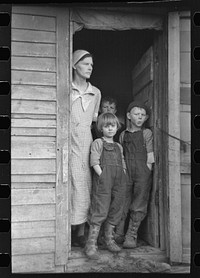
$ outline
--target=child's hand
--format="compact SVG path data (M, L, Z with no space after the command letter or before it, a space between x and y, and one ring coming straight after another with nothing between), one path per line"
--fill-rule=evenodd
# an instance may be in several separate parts
M102 170L100 166L99 165L95 165L94 167L93 165L93 168L98 176L100 176L102 172Z
M147 166L151 172L152 169L152 163L147 163Z

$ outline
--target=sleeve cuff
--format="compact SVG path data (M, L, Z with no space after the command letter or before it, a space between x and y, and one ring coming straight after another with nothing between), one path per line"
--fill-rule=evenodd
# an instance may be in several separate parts
M155 161L154 157L154 153L152 152L148 153L147 154L147 163L154 163Z

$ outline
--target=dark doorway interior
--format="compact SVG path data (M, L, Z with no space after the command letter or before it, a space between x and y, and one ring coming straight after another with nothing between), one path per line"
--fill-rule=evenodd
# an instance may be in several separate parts
M118 100L118 110L117 114L121 120L125 122L125 112L128 105L133 99L132 86L132 78L131 74L133 69L147 49L152 46L155 38L155 30L140 30L118 31L106 31L81 29L81 31L75 33L73 39L73 50L82 49L88 50L89 52L93 54L94 60L94 67L90 82L101 90L102 96L110 96Z
M145 30L114 31L106 31L81 29L81 31L75 33L73 43L73 49L85 49L92 53L94 57L94 69L90 80L92 84L96 86L101 90L102 96L111 96L117 99L118 103L118 114L123 115L126 108L131 100L133 99L132 94L132 87L131 72L134 67L144 52L152 45L155 31Z

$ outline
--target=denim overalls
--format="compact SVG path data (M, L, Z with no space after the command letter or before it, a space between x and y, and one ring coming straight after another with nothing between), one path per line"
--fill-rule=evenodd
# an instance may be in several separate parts
M144 141L143 134L143 130L138 131L134 132L125 131L123 142L123 147L125 160L127 168L127 172L128 176L126 195L124 208L123 215L124 219L127 215L129 209L132 212L143 212L146 216L148 203L152 177L151 172L147 166L147 153Z
M103 148L102 153L100 159L100 165L102 169L102 174L99 176L94 172L93 181L92 196L89 220L90 224L101 226L102 223L106 220L110 225L116 226L119 222L122 216L123 207L124 203L126 187L126 175L123 170L122 157L120 149L117 143L107 143L102 137L103 143Z

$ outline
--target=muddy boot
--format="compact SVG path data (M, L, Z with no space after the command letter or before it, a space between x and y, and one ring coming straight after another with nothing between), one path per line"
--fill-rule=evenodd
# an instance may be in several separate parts
M114 239L114 231L113 231L115 226L112 225L108 223L106 223L104 228L104 232L105 242L107 249L112 252L117 252L121 251L121 249L116 243Z
M86 255L88 258L96 260L99 259L97 243L98 233L99 235L100 226L94 225L90 225L88 239L85 246L84 251Z
M121 244L123 243L125 239L124 230L125 223L125 219L121 219L120 223L116 226L116 229L114 235L114 240L115 240L117 244Z
M137 247L137 235L138 229L140 225L142 220L144 219L145 215L144 213L140 212L132 212L130 216L129 224L128 229L126 234L124 243L123 244L123 248L132 249Z

